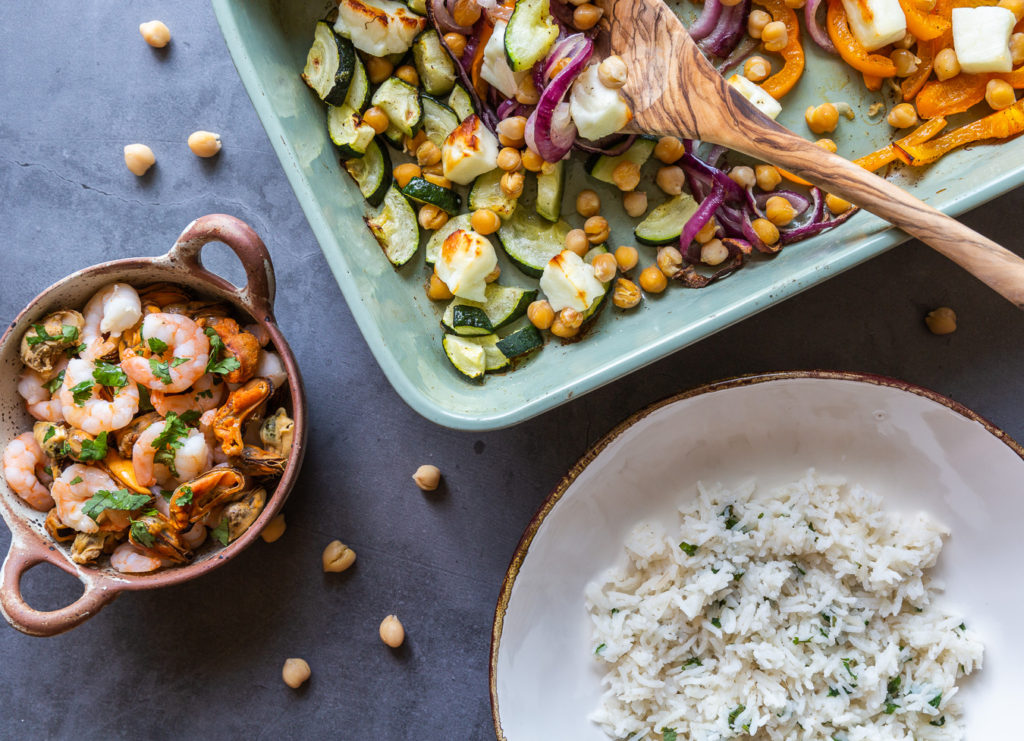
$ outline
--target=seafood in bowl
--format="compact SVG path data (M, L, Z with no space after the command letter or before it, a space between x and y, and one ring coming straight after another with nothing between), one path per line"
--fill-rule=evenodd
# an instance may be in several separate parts
M9 442L3 452L3 474L10 488L32 508L46 513L45 530L56 543L68 544L73 562L97 566L108 554L110 566L122 573L144 573L188 563L209 537L226 546L248 530L266 505L267 493L284 471L294 437L294 420L274 402L289 381L283 363L260 326L240 324L228 303L202 298L174 284L158 283L139 288L117 281L98 290L80 311L67 307L51 313L26 331L19 342L24 366L17 388L35 424Z

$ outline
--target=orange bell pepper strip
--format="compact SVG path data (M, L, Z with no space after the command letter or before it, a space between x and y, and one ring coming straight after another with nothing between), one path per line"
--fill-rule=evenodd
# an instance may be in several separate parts
M482 67L485 47L493 31L494 26L486 16L484 16L478 43L470 66L470 77L474 88L481 100L486 98L488 86L487 82L480 77L480 71Z
M765 8L772 17L773 21L780 21L786 26L788 37L787 44L779 53L785 62L781 70L761 83L761 87L777 101L790 92L802 75L805 64L805 59L796 12L785 4L784 0L753 0L756 4Z
M996 112L974 122L960 127L936 139L915 145L895 145L897 155L901 161L916 166L932 163L949 152L967 144L988 139L1005 139L1024 132L1024 98L1005 109Z
M867 90L875 92L881 89L883 78L862 73L864 84Z
M946 120L940 117L929 120L909 134L896 142L852 161L867 170L874 172L899 158L894 144L905 147L915 145L929 140L936 136L946 125Z
M947 116L966 111L984 99L985 91L989 76L985 74L960 74L943 81L933 80L926 83L916 97L915 104L919 115L923 118L932 118L938 116Z
M901 85L901 89L903 101L910 101L914 99L928 80L933 68L934 56L936 52L935 41L925 41L918 44L917 56L920 61L916 71L904 79Z
M938 13L926 13L919 9L913 0L898 0L906 18L907 30L920 41L928 41L938 38L951 28L951 22Z
M850 30L845 10L840 0L828 0L828 9L826 19L828 33L842 59L853 68L867 75L881 78L894 77L896 73L895 64L887 57L867 52Z

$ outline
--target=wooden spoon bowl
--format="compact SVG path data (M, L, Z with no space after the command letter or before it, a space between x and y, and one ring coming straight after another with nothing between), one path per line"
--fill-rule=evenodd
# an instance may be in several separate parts
M633 108L633 128L646 133L676 136L718 144L786 169L818 187L883 218L952 260L1017 306L1024 309L1024 261L1020 257L914 197L903 190L842 157L822 149L766 117L724 80L707 60L676 15L660 0L597 0L604 11L602 42L610 53L619 54L631 72L621 92Z

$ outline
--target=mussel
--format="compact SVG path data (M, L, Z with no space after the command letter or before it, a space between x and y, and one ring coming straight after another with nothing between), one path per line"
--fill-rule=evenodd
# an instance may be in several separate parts
M44 375L50 374L58 362L65 357L68 349L78 345L84 324L84 318L81 313L71 310L63 310L49 314L23 335L20 347L21 359L25 365Z
M256 520L264 509L267 499L266 489L258 488L249 492L245 497L226 506L222 515L222 523L227 523L228 543L232 542L242 535Z
M239 456L242 452L244 445L242 438L245 423L254 417L265 401L272 395L273 385L267 378L256 377L229 394L227 401L217 411L213 421L213 430L226 456Z
M77 533L71 548L71 556L74 563L85 564L93 562L102 554L112 552L121 538L119 533L108 531L101 531L94 533Z
M237 499L244 490L246 482L244 474L237 469L229 467L220 467L211 469L194 479L179 485L172 493L169 504L169 516L174 528L179 532L187 530L190 526L204 517L214 508Z

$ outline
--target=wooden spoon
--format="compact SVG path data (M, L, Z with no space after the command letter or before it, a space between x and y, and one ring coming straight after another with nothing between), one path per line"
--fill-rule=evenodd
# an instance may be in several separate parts
M631 128L645 132L679 136L718 144L785 168L821 188L885 219L943 254L1020 308L1024 308L1024 260L892 184L837 155L824 150L769 119L730 86L708 62L675 14L660 0L598 0L611 31L601 35L613 52L626 61L628 80L621 92L631 105L634 117Z

